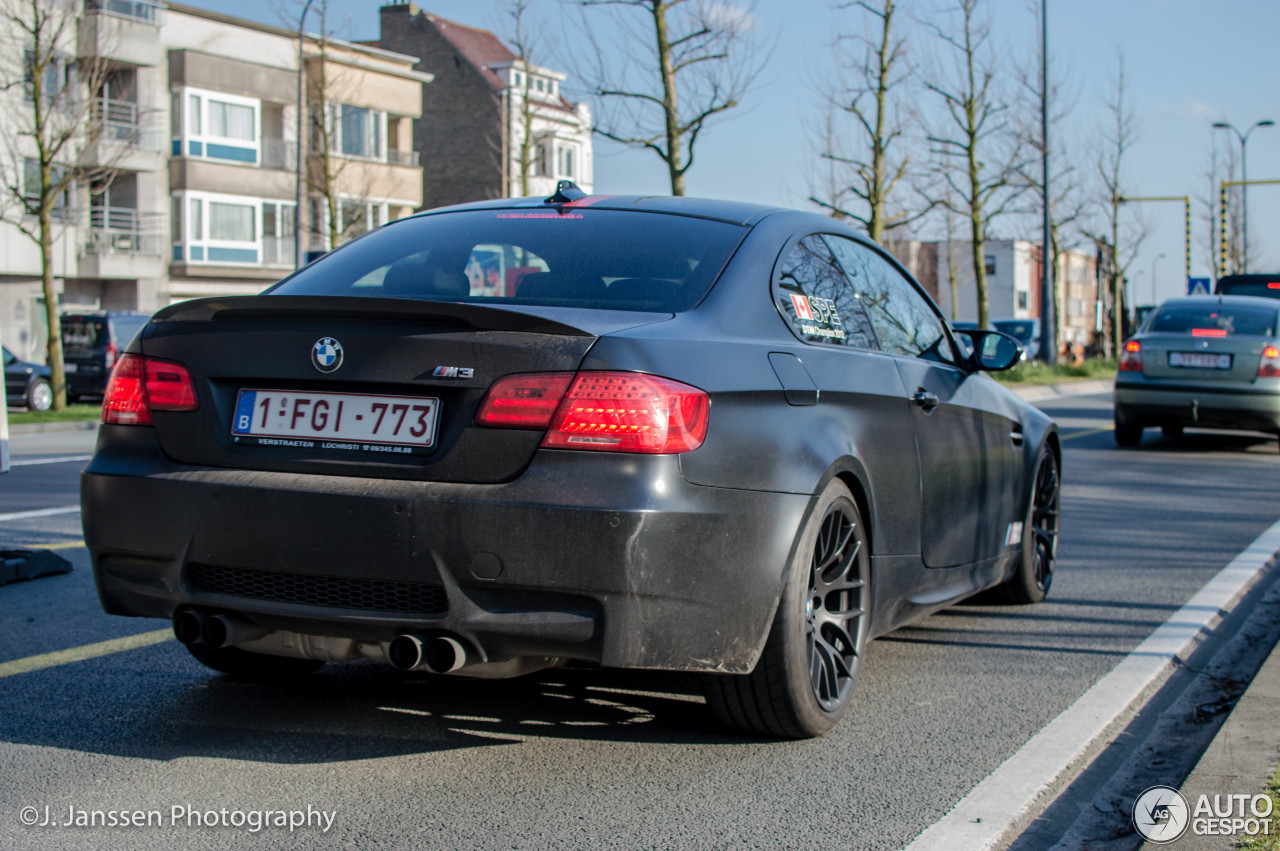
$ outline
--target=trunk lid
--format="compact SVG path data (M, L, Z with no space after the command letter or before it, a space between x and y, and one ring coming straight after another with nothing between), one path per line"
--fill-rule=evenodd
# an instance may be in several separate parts
M154 412L155 429L163 452L180 463L256 470L475 483L503 482L516 477L528 464L542 439L542 431L482 428L472 422L478 404L494 380L515 373L575 371L598 336L671 318L666 314L524 306L514 309L484 305L377 298L272 295L190 301L159 312L140 342L143 355L178 362L188 368L195 383L201 408L192 413ZM353 413L370 399L394 418L400 403L410 410L407 429L378 431L379 436L353 436ZM420 426L435 421L431 446L415 445L407 433L421 413ZM347 405L347 432L336 433L333 418L340 400ZM269 436L233 433L233 420L244 426L243 416L252 416L252 427ZM292 405L290 416L277 416L275 404ZM324 401L326 417L317 415Z
M1268 338L1240 335L1221 337L1197 337L1190 334L1158 333L1142 336L1142 374L1147 378L1197 383L1208 382L1252 382L1256 377L1264 346L1268 343Z

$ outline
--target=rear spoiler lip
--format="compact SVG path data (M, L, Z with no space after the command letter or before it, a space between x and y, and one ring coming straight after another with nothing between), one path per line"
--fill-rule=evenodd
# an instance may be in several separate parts
M151 322L207 322L221 319L270 317L356 319L404 322L420 321L457 326L473 330L534 333L563 336L596 337L671 319L675 314L525 305L507 307L498 305L371 297L276 295L214 297L181 302L162 309L154 315Z

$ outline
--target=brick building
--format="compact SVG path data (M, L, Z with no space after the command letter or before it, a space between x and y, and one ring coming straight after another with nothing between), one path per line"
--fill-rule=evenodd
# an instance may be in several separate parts
M521 60L491 32L461 25L423 11L412 3L398 3L381 7L379 47L420 57L415 69L433 75L433 84L423 87L421 117L415 123L413 134L423 170L423 206L428 208L499 197L552 194L557 179L571 179L589 193L594 183L590 109L586 104L569 102L560 91L566 75Z

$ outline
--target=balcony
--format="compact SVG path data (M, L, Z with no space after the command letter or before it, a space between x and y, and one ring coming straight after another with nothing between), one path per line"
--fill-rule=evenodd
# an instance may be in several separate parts
M124 207L96 206L89 209L88 225L80 266L80 275L88 277L113 278L145 278L158 277L161 269L163 215L159 213L150 213Z
M146 24L157 27L162 24L162 12L167 7L165 3L152 0L85 0L86 11L94 11L129 20Z
M419 152L415 150L405 150L389 149L387 152L387 162L392 165L395 165L415 168L419 166Z
M264 137L261 142L261 167L266 168L289 171L296 171L296 147L293 142L289 142L282 138Z
M104 98L96 98L91 101L93 125L100 130L97 141L84 152L84 161L94 165L108 165L128 171L157 171L162 165L161 149L163 140L154 120L134 102Z
M135 66L156 66L161 64L165 54L157 33L166 4L152 0L85 0L85 14L79 21L78 50L79 56L104 58Z

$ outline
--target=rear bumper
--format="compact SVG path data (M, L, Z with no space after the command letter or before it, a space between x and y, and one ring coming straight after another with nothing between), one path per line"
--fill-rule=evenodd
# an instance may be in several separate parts
M535 655L591 660L607 666L736 672L751 671L766 638L790 553L810 496L699 487L682 479L676 456L630 456L542 450L519 479L501 485L469 485L199 468L176 464L163 456L149 427L103 426L97 453L82 477L83 525L102 604L109 613L169 619L184 606L237 614L271 628L384 642L403 632L450 632L469 640L488 662ZM423 590L441 602L435 607L419 596L399 597L397 589Z
M1280 394L1263 388L1233 389L1219 387L1167 386L1116 382L1114 399L1117 415L1131 422L1144 426L1171 424L1237 430L1280 432Z

